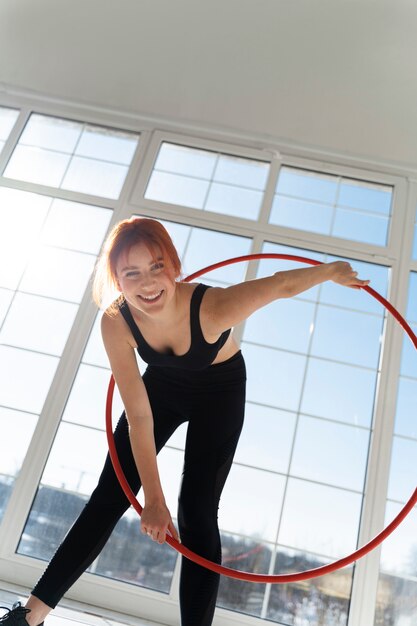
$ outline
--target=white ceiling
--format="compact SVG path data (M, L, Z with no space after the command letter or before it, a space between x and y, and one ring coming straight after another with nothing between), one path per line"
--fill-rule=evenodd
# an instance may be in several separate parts
M56 97L154 117L195 124L214 130L233 130L254 138L320 148L338 153L417 167L417 1L411 0L2 0L0 4L0 81L4 92L15 86Z

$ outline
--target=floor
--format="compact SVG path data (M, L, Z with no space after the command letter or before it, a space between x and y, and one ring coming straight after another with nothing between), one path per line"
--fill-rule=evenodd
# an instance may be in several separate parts
M104 616L100 608L96 607L93 611L91 606L86 606L83 610L83 605L69 601L64 603L66 604L55 608L47 619L46 626L81 626L79 625L91 626L162 626L155 622L144 621L138 618L106 611ZM27 590L16 586L0 582L0 607L11 608L14 602L19 600L24 604L28 594ZM6 612L2 609L0 609L0 617Z

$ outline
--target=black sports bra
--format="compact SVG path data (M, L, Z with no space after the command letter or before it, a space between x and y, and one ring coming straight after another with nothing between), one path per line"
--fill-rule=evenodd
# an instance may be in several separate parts
M201 283L197 285L192 294L190 304L191 345L188 351L183 355L156 352L145 340L138 326L134 320L132 314L126 301L124 299L119 305L120 311L129 327L136 342L138 351L141 358L151 366L170 367L192 370L200 370L210 366L225 343L230 335L231 329L224 331L217 341L213 343L208 343L205 339L201 329L199 315L202 298L209 286Z

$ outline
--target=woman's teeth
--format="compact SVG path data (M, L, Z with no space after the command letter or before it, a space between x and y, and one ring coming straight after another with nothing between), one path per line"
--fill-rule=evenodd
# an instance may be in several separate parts
M148 301L152 301L157 299L161 295L163 290L162 289L159 293L149 296L145 296L141 295L140 297L145 300Z

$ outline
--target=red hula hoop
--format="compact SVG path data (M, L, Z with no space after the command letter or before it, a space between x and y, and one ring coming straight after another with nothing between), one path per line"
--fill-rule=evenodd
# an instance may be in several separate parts
M308 570L282 575L269 575L259 574L232 569L212 562L196 554L168 535L166 542L185 557L206 568L220 574L236 579L260 583L288 583L310 579L330 573L346 566L361 558L381 544L401 523L417 503L417 487L411 497L400 512L388 526L365 545L351 554L329 564ZM112 404L115 381L111 375L108 390L106 404L106 428L110 458L121 486L130 502L140 516L142 511L142 507L132 491L125 477L118 458L112 431ZM299 256L273 253L259 253L232 258L206 267L185 278L183 282L189 282L209 272L227 265L247 261L261 259L274 259L291 260L312 265L321 265L319 261ZM394 317L404 329L417 349L417 337L401 314L380 294L368 286L361 287L382 304Z

